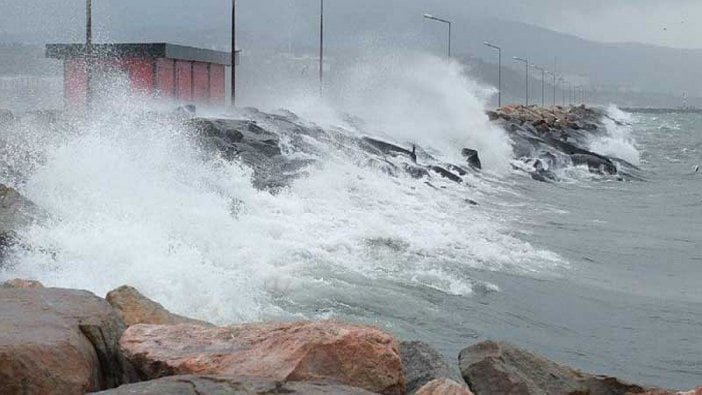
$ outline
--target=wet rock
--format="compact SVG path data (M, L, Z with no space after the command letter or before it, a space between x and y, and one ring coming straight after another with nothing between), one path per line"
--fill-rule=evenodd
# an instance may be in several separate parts
M444 378L445 379L437 379L430 382L425 385L414 394L419 395L474 395L466 385Z
M439 166L430 166L430 169L435 172L439 174L441 177L446 178L454 182L458 183L462 183L463 179L459 176Z
M487 341L464 349L459 356L460 369L464 379L476 395L493 394L522 394L526 395L557 394L619 395L643 393L642 387L625 383L614 378L589 375L568 367L559 365L552 361L506 343Z
M570 156L574 165L587 165L589 170L594 173L606 174L613 175L617 173L617 169L611 160L597 156L588 154L574 154Z
M464 148L462 151L462 156L467 159L466 160L469 165L477 169L482 169L482 165L481 160L480 160L478 151L472 149Z
M428 383L437 379L450 379L455 381L462 382L460 375L452 369L451 365L441 354L426 343L417 341L400 342L400 353L402 358L403 370L405 376L407 392L411 394L415 392Z
M174 376L151 381L127 385L118 388L97 393L101 395L269 395L273 394L326 395L371 395L372 393L361 389L341 385L292 382L274 382L258 381L245 378L241 379L210 376Z
M105 301L86 291L54 289L0 289L0 380L0 394L76 394L112 388L133 381L138 377L121 355L118 342L124 330L124 325L110 306Z
M197 374L237 377L249 377L273 381L303 381L342 384L384 394L404 394L405 384L397 341L390 335L373 328L349 325L333 322L299 322L295 323L266 323L214 328L191 325L161 326L149 325L136 325L128 328L120 342L122 350L137 369L142 379L147 380L172 375Z
M378 154L387 155L394 155L392 156L401 155L412 159L413 152L409 150L388 142L368 137L365 137L361 140L368 146L377 151Z
M18 242L16 231L22 227L27 226L41 219L44 215L39 208L30 201L21 195L14 189L0 184L0 264L7 250Z
M127 286L123 286L108 293L106 297L107 302L114 308L117 313L127 326L139 324L152 324L156 325L167 324L171 325L178 324L193 324L197 325L214 326L206 322L185 317L171 313L160 304L145 297L139 291L132 287Z
M35 289L44 288L43 284L38 281L32 280L16 279L12 279L0 284L0 288L11 289Z

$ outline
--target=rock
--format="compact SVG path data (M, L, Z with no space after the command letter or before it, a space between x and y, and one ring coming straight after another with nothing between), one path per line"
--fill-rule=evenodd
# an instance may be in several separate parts
M32 224L41 218L44 214L30 201L22 196L14 189L0 184L0 263L7 250L18 242L16 231L20 228Z
M418 395L474 395L467 386L448 379L437 379L430 382L425 385L414 394Z
M463 179L459 176L439 166L434 165L429 167L430 169L438 174L442 177L450 180L457 183L462 183Z
M469 165L477 169L482 169L482 164L479 157L478 151L472 149L464 148L462 151L462 156L465 158Z
M371 395L372 393L361 389L341 385L292 382L271 382L211 376L173 376L156 380L122 386L118 388L97 393L101 395L260 395L280 394L319 395Z
M0 289L0 389L0 394L75 394L112 388L137 378L133 370L120 354L118 341L124 330L124 325L110 306L105 301L86 291L54 289Z
M193 324L197 325L214 326L209 323L181 316L171 313L160 304L145 297L139 291L132 287L127 286L123 286L108 293L106 297L107 302L114 308L117 313L127 326L139 324L169 325L180 324Z
M559 394L618 395L644 393L643 387L624 383L614 378L593 376L578 371L571 368L559 365L554 362L506 343L487 341L464 349L459 356L460 369L463 377L475 394L479 395L490 394L522 394L526 395Z
M402 394L406 391L398 343L392 336L374 328L350 325L333 322L298 322L294 323L266 323L214 328L191 325L161 326L151 325L136 325L128 328L120 342L122 351L137 369L142 379L146 380L172 375L185 375L190 374L256 378L271 381L306 381L348 385L383 394Z
M404 376L405 376L407 392L411 394L415 392L420 388L433 380L447 378L459 382L463 381L459 375L452 369L450 364L440 353L424 342L412 341L410 342L400 342L400 352L402 359Z
M38 281L33 280L13 279L14 280L9 280L1 284L0 283L0 288L13 289L35 289L44 288L43 284Z

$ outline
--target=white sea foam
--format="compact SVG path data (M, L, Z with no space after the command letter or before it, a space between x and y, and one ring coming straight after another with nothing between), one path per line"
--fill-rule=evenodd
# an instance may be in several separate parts
M607 135L595 138L590 144L590 149L594 152L604 155L610 156L625 160L635 165L641 164L641 154L633 137L631 123L633 119L632 115L622 111L612 104L607 110L610 117L603 120L607 131Z
M277 195L252 188L250 171L241 165L208 156L175 124L157 120L138 110L150 106L133 99L118 102L89 123L69 123L55 131L31 126L22 132L33 135L21 149L34 153L20 172L23 180L9 180L53 217L50 222L22 230L22 237L29 249L18 248L1 277L34 277L51 286L86 288L100 294L123 284L131 284L176 312L224 323L285 315L283 304L315 303L323 295L345 294L350 300L361 288L378 299L395 284L432 288L452 295L469 295L475 287L495 292L498 287L474 281L470 269L519 273L547 273L563 263L557 255L537 249L511 235L503 213L467 204L466 196L485 201L500 199L487 187L474 188L438 180L436 189L409 177L391 177L330 149L308 175ZM430 59L418 67L429 75L417 74L415 65L382 90L373 106L390 105L385 119L380 108L363 113L371 131L383 129L397 138L413 138L436 149L466 144L490 152L484 159L489 165L508 153L500 134L488 128L477 97L472 97L465 77L457 66ZM427 95L414 104L409 98L417 89ZM319 119L343 112L322 110ZM415 83L404 93L398 85ZM380 83L380 77L369 78L369 84ZM403 114L413 121L401 121Z

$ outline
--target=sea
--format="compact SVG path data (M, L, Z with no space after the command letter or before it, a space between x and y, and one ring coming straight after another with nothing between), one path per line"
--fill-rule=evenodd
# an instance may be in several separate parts
M381 66L358 65L324 93L258 90L242 97L243 105L294 119L296 124L356 136L374 136L409 147L415 145L446 161L461 161L461 147L478 149L485 169L465 176L462 184L440 179L427 181L385 172L332 143L305 137L315 152L298 150L292 139L281 139L285 155L315 162L285 188L273 192L253 187L253 170L242 163L206 153L180 126L149 114L169 107L119 95L107 95L93 117L46 122L46 115L28 115L0 132L0 182L14 187L49 215L49 219L19 231L22 241L0 268L0 280L17 277L38 279L48 286L88 289L100 295L126 283L173 311L223 325L266 320L332 319L379 326L403 340L424 340L455 362L461 349L486 339L507 341L587 372L615 376L640 384L687 390L702 383L702 173L694 171L702 162L702 114L628 114L609 104L599 106L610 115L606 135L592 139L590 150L623 159L640 168L640 177L625 180L593 174L578 166L559 170L560 182L538 182L517 170L508 133L488 121L485 111L496 90L476 83L460 65L427 55L413 55L413 59L392 58ZM251 118L264 128L290 136L250 110L234 112L205 107L197 110L203 117Z

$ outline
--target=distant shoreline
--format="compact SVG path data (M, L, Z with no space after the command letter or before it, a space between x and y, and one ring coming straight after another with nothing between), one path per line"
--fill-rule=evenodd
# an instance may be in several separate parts
M629 108L625 107L620 109L623 111L633 113L659 114L681 114L698 113L702 114L702 108L639 108L633 107Z

